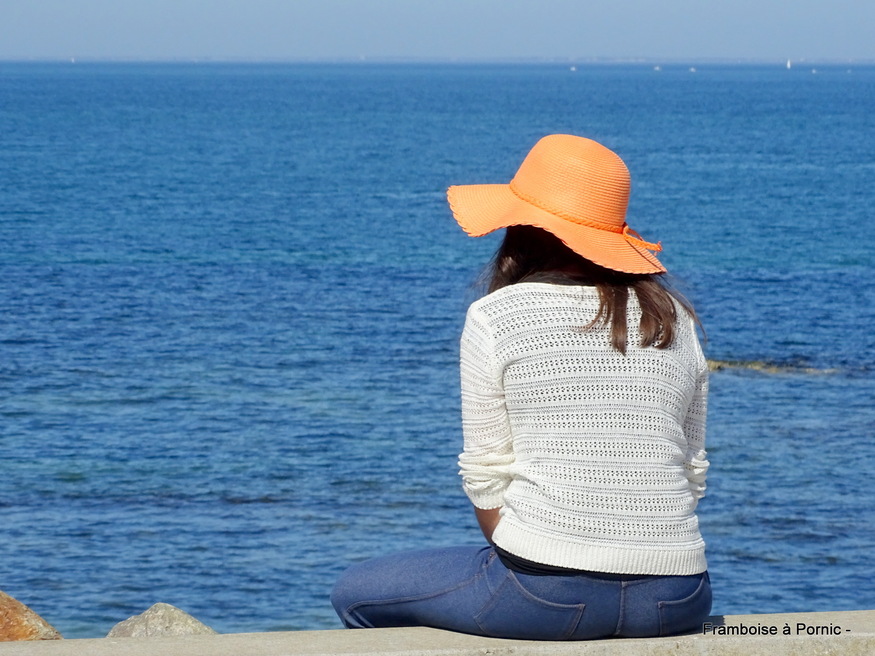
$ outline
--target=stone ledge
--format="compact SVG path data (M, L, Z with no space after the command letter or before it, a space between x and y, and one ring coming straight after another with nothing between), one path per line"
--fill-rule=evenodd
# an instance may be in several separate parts
M711 617L709 631L673 637L645 639L616 639L581 642L543 642L491 639L420 627L413 628L285 632L146 638L127 638L75 639L56 641L0 643L0 656L336 656L348 654L372 656L567 656L583 654L595 656L624 656L632 652L638 656L749 656L756 653L774 656L805 655L868 656L875 653L875 610L867 611L722 616ZM778 635L760 635L774 626ZM783 635L785 623L792 635Z

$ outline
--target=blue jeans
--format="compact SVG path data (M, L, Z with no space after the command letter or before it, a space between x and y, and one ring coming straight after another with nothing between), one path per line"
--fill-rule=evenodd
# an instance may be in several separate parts
M363 562L348 569L339 579L332 594L332 604L347 628L426 626L492 637L547 640L582 640L607 637L653 637L700 629L711 609L711 588L707 573L683 576L602 575L593 573L565 576L524 575L507 569L491 547L458 547L400 553Z

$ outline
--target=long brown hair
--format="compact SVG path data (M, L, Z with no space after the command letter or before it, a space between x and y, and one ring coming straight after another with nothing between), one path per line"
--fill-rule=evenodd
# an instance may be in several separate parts
M680 293L669 287L664 274L627 274L602 267L572 251L560 240L549 232L532 226L522 225L507 227L503 241L485 273L487 289L489 293L506 286L521 282L550 282L554 283L592 285L597 288L600 302L596 316L585 328L600 325L610 326L611 346L625 355L627 346L627 305L630 289L635 292L642 314L639 327L642 337L640 347L653 346L660 349L668 348L674 340L677 317L676 300L701 327L692 305Z

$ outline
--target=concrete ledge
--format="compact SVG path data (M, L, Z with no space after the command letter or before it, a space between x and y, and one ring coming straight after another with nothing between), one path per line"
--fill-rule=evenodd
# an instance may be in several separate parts
M645 639L616 639L581 642L543 642L491 639L420 627L391 629L286 632L155 638L79 639L37 642L0 643L0 656L336 656L348 654L372 656L567 656L583 654L595 656L624 656L631 653L637 656L737 655L766 654L773 656L805 655L868 656L875 653L875 615L874 611L716 616L700 632L676 637Z

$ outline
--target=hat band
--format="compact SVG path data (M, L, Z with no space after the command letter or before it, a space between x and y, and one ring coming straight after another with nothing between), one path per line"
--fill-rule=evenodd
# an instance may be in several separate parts
M639 234L624 223L623 232L623 236L631 245L655 252L659 252L663 250L661 244L661 242L653 243L643 240Z
M620 226L596 221L576 216L567 212L554 208L525 193L518 190L512 180L508 185L512 193L523 201L549 213L574 223L601 230L622 234L628 243L634 246L659 253L662 249L661 242L655 244L643 240L639 234L628 226L625 222Z

